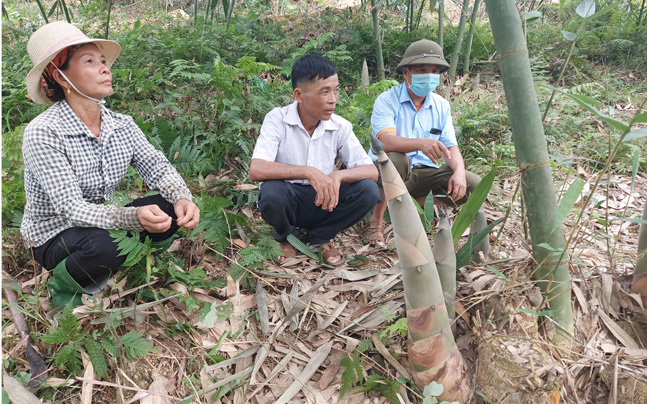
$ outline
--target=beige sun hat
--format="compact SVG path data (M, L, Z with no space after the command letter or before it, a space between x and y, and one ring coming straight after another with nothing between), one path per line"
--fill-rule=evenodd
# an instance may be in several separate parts
M88 37L84 34L76 27L64 21L58 21L47 24L43 26L33 33L27 44L27 50L34 66L28 74L26 78L26 82L29 98L35 102L41 104L49 104L53 102L46 96L40 84L40 80L44 69L54 58L59 52L69 46L91 43L97 45L105 56L107 65L110 68L120 53L121 49L120 45L114 41L102 39L93 39Z
M422 39L411 44L407 49L402 60L396 67L396 72L402 73L402 68L412 65L430 64L439 66L441 73L447 71L450 67L444 57L442 48L436 42L426 39Z

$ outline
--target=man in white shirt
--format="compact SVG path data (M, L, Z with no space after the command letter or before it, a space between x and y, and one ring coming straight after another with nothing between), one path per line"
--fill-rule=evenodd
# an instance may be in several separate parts
M378 171L353 132L351 123L334 113L339 94L339 82L335 66L328 60L318 55L306 55L295 62L292 71L292 83L295 102L287 106L275 108L266 115L254 151L250 167L250 180L261 181L258 205L261 215L275 230L274 238L281 243L285 257L296 255L296 250L285 240L289 234L298 235L298 228L307 230L306 241L321 245L323 262L337 266L345 262L342 253L332 246L331 241L337 233L361 220L380 200L377 184ZM335 171L335 159L340 158L345 167Z

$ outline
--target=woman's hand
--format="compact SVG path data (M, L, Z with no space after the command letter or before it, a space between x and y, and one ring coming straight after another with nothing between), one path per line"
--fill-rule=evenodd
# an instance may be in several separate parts
M188 229L192 229L196 227L199 223L200 213L199 209L193 202L186 199L180 199L175 205L174 209L177 216L178 217L177 222L178 226Z
M168 215L157 205L153 204L154 205L148 205L140 206L137 210L137 218L144 228L146 230L151 233L162 233L168 230L172 223L172 218Z

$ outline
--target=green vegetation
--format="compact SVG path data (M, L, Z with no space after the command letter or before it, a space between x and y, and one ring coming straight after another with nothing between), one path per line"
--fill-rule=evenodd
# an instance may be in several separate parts
M266 264L281 255L270 228L254 215L258 191L247 175L251 155L264 115L273 108L293 101L287 75L295 59L308 52L323 54L336 64L342 88L336 112L352 122L360 141L369 149L370 117L375 97L402 79L393 71L410 42L423 38L437 39L441 27L444 55L454 55L455 81L438 89L449 101L466 167L484 177L496 167L497 171L486 205L502 214L467 242L457 255L457 269L469 265L471 245L483 241L497 224L514 222L521 239L527 229L526 214L532 210L517 192L510 196L504 182L520 183L512 122L505 97L492 30L483 6L466 9L464 19L471 21L465 47L454 51L462 35L448 2L396 1L362 1L359 6L342 10L325 6L330 2L253 1L163 2L152 0L133 2L16 0L3 3L2 72L2 203L3 270L21 276L21 283L40 274L20 239L18 230L25 201L21 140L25 125L46 108L27 100L24 79L31 66L25 47L30 34L45 21L69 19L90 36L114 38L123 48L113 68L115 94L106 100L108 108L133 116L153 145L164 152L188 183L202 212L198 229L179 232L171 252L160 252L126 232L115 232L128 264L115 281L115 294L137 287L107 309L94 300L91 313L73 314L69 307L52 316L42 307L48 296L40 277L18 301L28 315L34 338L56 377L72 378L83 375L83 356L87 354L99 379L109 382L128 361L168 353L138 328L143 317L171 299L184 318L167 309L157 338L167 337L182 359L181 395L204 398L202 369L215 370L232 352L228 342L264 340L252 332L254 321L283 322L261 310L237 312L225 287L237 294L285 294L300 278L289 272L267 280ZM559 205L547 231L552 233L565 220L567 245L543 244L547 256L580 262L573 249L591 242L612 268L620 262L637 262L618 250L623 238L610 227L619 220L645 228L642 209L625 208L620 217L611 217L608 204L593 195L596 187L608 190L620 181L610 173L632 179L631 192L636 195L633 182L647 170L644 108L647 95L647 18L640 1L598 2L595 14L583 16L578 10L581 0L537 3L522 25L539 109L544 118L547 155L542 156L553 174ZM387 372L366 372L375 366L369 354L376 349L364 333L358 349L339 360L343 373L339 397L366 390L398 403L397 394L408 389L415 402L433 403L443 392L443 385L431 384L421 392L410 379ZM377 325L365 332L404 348L407 321L392 314L392 326ZM232 396L250 375L237 369L236 377L224 377L213 386L214 397ZM117 191L124 199L149 191L132 170ZM39 398L61 402L79 393L77 387L58 387L41 389ZM543 319L555 316L553 299L533 308L514 308L509 311ZM467 315L484 322L507 321L508 315L477 307ZM287 298L286 307L306 307L316 287L306 283L307 293ZM7 356L3 368L25 381L24 361ZM510 289L519 278L498 266L487 268ZM454 218L454 242L462 237L473 216ZM198 341L216 331L222 321L232 327L217 335L217 345L204 347ZM506 259L513 253L499 243L502 227L491 250ZM362 61L367 60L372 84L360 85ZM298 331L306 320L296 314L286 322ZM18 342L17 337L3 339L3 350L10 352ZM433 215L425 206L427 232L432 231ZM579 283L593 271L588 268L577 274ZM315 309L302 316L328 318ZM181 6L188 18L170 11ZM458 274L459 284L472 267ZM591 234L580 233L580 228L592 227ZM458 310L452 327L463 317ZM557 299L571 300L556 290ZM195 317L200 328L185 319ZM439 7L444 24L438 27ZM644 231L639 251L644 250ZM596 185L585 189L584 181Z

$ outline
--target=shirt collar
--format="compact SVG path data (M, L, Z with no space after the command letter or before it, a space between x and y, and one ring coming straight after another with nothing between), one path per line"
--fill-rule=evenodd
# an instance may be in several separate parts
M60 133L67 136L74 136L82 133L89 137L95 138L95 136L65 100L63 100L58 102L59 111L61 116L57 123ZM105 106L101 105L101 123L102 141L106 140L110 133L114 131L119 126L119 122L115 120L110 112Z
M296 125L303 129L307 133L302 123L297 110L298 104L297 100L287 107L287 112L283 120L286 123L293 126ZM333 131L338 129L338 125L336 123L335 114L333 114L330 120L320 121L312 136L314 138L318 137L324 134L328 129Z

